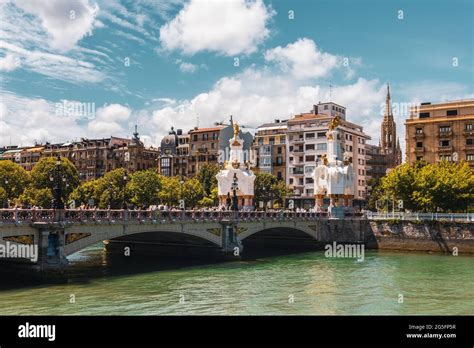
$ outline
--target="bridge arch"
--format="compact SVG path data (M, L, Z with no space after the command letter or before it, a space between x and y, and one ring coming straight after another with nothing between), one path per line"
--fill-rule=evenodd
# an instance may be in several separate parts
M191 246L200 244L204 246L220 248L222 244L221 235L216 232L220 230L220 225L216 226L201 226L194 228L184 228L182 224L177 223L173 224L158 224L154 225L148 224L132 224L125 226L119 224L115 225L74 225L66 229L66 234L82 234L84 237L64 246L64 255L69 256L87 247L101 242L105 240L120 241L132 241L136 239L141 240L151 239L158 243L160 242L173 244L180 241L184 244L187 243Z

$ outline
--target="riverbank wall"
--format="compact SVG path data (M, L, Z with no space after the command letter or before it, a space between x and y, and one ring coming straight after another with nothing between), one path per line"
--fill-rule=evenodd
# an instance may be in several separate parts
M365 239L366 245L370 249L410 251L441 252L450 253L456 252L460 254L474 254L474 222L432 221L375 220L368 220L366 226Z

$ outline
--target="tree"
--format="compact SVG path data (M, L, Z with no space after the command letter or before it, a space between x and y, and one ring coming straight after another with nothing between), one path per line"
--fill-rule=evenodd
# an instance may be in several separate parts
M7 201L12 200L20 196L26 187L30 184L31 180L30 174L24 168L17 164L8 160L0 161L0 186L5 192L6 197Z
M217 180L216 176L219 172L220 169L218 165L214 164L204 164L200 169L196 176L203 188L207 197L211 194L213 188L217 187Z
M447 212L461 211L465 211L469 206L474 204L474 176L470 167L466 162L456 163L451 163L447 161L441 161L440 163L432 164L427 164L423 162L418 162L411 166L407 164L403 164L389 171L387 175L381 179L379 186L372 193L373 199L382 202L382 206L386 206L383 202L402 199L404 208L415 211L434 212L439 210Z
M44 209L51 209L51 203L53 199L53 195L50 189L46 188L39 189L31 186L24 190L24 191L16 200L17 203L22 206L26 205L27 206L35 206L40 207Z
M155 205L159 203L159 192L162 188L162 184L159 176L155 170L149 169L150 170L138 171L131 175L131 179L127 189L130 195L132 203L138 206L146 207L151 205Z
M197 206L199 201L201 201L204 197L204 191L203 186L200 181L196 178L192 178L185 181L183 185L183 200L184 198L186 208L192 208Z
M263 202L266 208L268 202L272 201L277 204L283 206L285 199L290 193L290 191L284 181L278 179L276 176L269 173L256 173L256 176L254 190L254 194L255 204L259 204L259 202Z
M89 200L92 199L98 203L100 200L100 196L98 193L98 188L99 184L98 182L100 179L94 180L86 182L76 187L70 195L68 201L74 200L77 207L82 204L88 204Z
M8 201L8 196L6 190L2 187L0 187L0 208L7 207Z
M158 195L160 202L168 206L178 206L179 202L183 195L183 187L180 183L180 179L178 177L174 177L160 176L161 188Z
M106 173L104 176L96 180L96 186L94 195L98 200L98 204L99 208L104 209L108 208L110 206L111 209L122 209L124 204L128 203L130 199L130 193L127 186L128 180L123 179L127 176L128 177L127 171L123 168L118 168Z
M32 184L34 188L41 189L47 188L53 190L55 183L56 157L42 157L32 169L31 174ZM62 195L62 199L66 200L67 198L79 184L79 176L77 170L71 161L70 162L67 158L61 157L60 164L60 172Z

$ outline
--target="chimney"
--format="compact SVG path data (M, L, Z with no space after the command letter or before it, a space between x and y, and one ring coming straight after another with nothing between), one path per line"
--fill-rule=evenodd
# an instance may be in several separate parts
M318 106L317 105L313 105L313 108L312 113L315 115L319 114L318 113Z
M177 129L177 135L182 135L182 129Z
M280 123L280 120L279 119L275 119L275 123Z

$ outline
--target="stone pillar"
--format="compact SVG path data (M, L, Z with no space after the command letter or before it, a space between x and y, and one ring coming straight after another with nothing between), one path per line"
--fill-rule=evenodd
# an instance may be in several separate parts
M37 236L38 248L38 256L37 267L39 271L63 271L65 266L69 263L64 253L64 248L66 243L65 236L65 228L55 228L47 227L45 228L39 228Z
M323 204L324 195L322 194L316 194L315 197L315 206L317 210L322 210L324 203Z
M225 257L231 260L236 260L241 258L241 254L243 250L243 246L237 233L237 224L232 221L220 221L221 226L222 244L222 251Z

